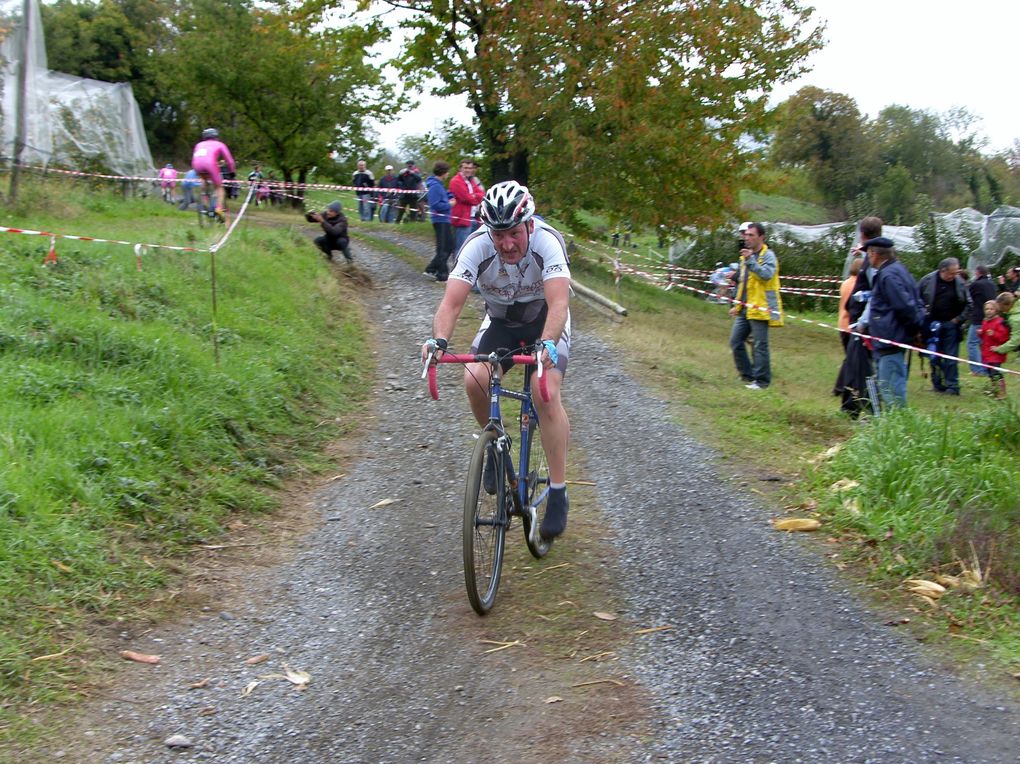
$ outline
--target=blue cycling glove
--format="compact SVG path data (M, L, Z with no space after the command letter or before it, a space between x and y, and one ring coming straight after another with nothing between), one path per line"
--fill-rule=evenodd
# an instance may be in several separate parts
M558 354L556 348L556 343L552 340L545 339L541 341L542 346L546 349L551 362L555 366L558 362Z

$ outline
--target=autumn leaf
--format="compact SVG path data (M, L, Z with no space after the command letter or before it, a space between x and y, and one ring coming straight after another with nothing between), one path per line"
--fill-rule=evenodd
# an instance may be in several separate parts
M159 664L161 660L160 656L156 655L145 654L129 650L124 650L119 653L122 658L130 661L152 665Z

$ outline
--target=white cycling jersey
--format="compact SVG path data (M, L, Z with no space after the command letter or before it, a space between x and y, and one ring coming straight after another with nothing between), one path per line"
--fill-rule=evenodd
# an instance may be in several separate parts
M449 278L477 285L486 305L487 314L495 319L515 324L524 324L536 321L545 309L544 281L556 278L570 278L565 243L560 233L543 221L533 218L535 226L529 242L529 251L517 265L505 265L500 259L486 229L482 227L471 235L462 246Z

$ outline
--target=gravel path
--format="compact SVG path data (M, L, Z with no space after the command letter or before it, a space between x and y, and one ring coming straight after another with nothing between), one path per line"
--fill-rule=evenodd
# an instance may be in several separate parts
M51 741L40 760L112 762L514 762L531 760L573 762L1019 762L1020 718L1016 705L955 679L926 660L915 644L878 622L798 538L769 530L768 512L734 482L719 478L713 455L672 423L666 406L611 361L612 354L588 326L577 324L566 391L577 445L585 458L619 555L619 577L628 620L675 627L626 648L623 668L647 690L652 727L641 735L631 726L605 731L584 724L584 708L562 713L543 704L556 667L492 654L480 663L478 642L490 624L470 613L462 591L458 510L463 476L446 465L462 464L472 439L461 395L450 394L433 404L415 377L417 349L441 292L402 260L356 244L357 265L376 285L368 297L383 390L366 418L360 455L342 465L345 476L318 493L313 504L322 517L291 563L252 573L242 597L192 620L126 639L124 647L164 655L160 667L141 667L114 695L82 713L81 728ZM313 677L304 693L280 679L264 679L245 696L241 691L263 675L282 672L284 663ZM171 750L164 742L174 733L187 737L190 747ZM428 245L406 242L425 261ZM245 665L246 657L268 654L262 665ZM207 677L205 688L187 688Z

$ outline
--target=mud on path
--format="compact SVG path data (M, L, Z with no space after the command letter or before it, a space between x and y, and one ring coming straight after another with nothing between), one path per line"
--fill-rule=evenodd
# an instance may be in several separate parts
M600 320L578 309L566 397L573 422L575 458L571 473L595 484L572 487L570 528L545 561L531 563L516 530L507 540L512 553L495 611L482 620L472 613L463 593L459 526L462 483L474 431L453 374L445 377L442 400L433 403L417 378L417 343L426 335L441 289L399 258L356 242L356 269L375 335L365 350L376 356L380 385L356 446L339 460L337 475L282 512L279 521L296 539L285 549L247 557L213 575L210 599L181 622L123 632L115 648L160 654L160 666L127 664L40 748L17 757L20 761L129 762L641 762L1017 762L1020 713L1008 699L952 677L861 605L832 572L795 539L769 530L769 512L739 485L719 477L714 456L672 423L667 406L623 370L599 334L609 330ZM426 261L430 246L394 231L385 234ZM282 677L288 667L312 678L302 691ZM618 620L607 623L591 616L594 607L612 610ZM187 737L187 748L167 747L171 735Z

